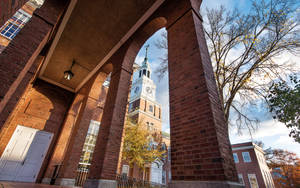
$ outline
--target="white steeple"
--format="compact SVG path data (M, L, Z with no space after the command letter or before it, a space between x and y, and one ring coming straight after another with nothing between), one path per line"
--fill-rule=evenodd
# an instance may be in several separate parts
M152 101L155 101L155 94L156 86L151 78L151 73L152 71L149 64L148 59L148 51L149 45L146 45L146 52L144 60L142 63L142 64L135 72L133 78L132 90L131 91L130 100L133 100L137 98L142 97L146 98Z
M151 79L151 70L148 60L148 51L149 45L144 46L146 47L146 51L144 61L143 60L142 65L139 70L139 77L143 77L141 76L143 75Z

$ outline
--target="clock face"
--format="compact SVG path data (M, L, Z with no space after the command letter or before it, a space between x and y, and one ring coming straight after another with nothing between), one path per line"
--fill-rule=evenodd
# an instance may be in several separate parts
M146 89L147 93L152 94L152 89L150 87L146 87Z
M139 91L139 87L136 87L134 91L134 93L137 93Z

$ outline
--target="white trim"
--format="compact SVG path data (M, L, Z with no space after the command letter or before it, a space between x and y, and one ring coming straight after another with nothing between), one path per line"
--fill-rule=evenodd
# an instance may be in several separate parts
M247 149L251 149L255 148L256 149L262 153L264 154L264 152L262 148L254 143L251 144L254 144L250 146L246 146L234 147L233 146L232 151L241 150Z
M248 149L252 149L255 147L253 146L244 146L240 147L232 148L232 151L241 150Z

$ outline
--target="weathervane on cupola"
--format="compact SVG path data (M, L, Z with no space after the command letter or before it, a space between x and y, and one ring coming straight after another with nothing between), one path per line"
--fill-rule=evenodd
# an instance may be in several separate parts
M145 56L145 60L143 61L147 61L148 59L147 54L148 56L148 48L151 46L149 44L145 46L146 50Z

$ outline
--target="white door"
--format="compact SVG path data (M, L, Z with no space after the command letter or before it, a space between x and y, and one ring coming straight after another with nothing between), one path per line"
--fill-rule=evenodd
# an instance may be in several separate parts
M43 161L49 147L53 134L43 131L18 125L13 135L5 149L0 159L0 180L12 181L29 182L35 182Z
M162 164L161 164L157 162L158 163L152 163L151 166L151 182L162 184Z

